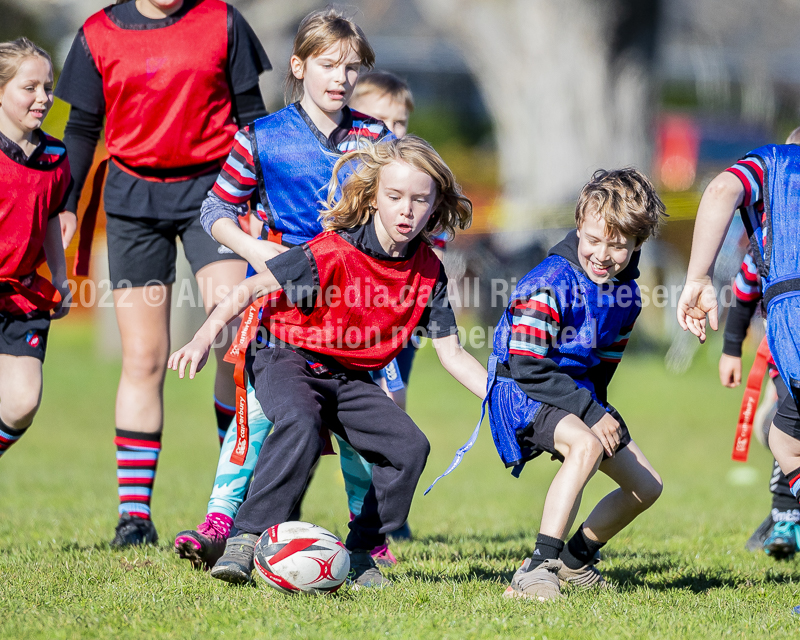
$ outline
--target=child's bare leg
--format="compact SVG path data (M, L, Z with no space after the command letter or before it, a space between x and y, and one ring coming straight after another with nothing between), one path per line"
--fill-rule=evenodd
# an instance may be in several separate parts
M545 502L540 533L556 538L563 539L578 510L583 489L588 481L597 470L602 458L603 450L601 443L590 430L577 416L571 414L561 419L554 432L555 449L564 457L564 462L550 485Z
M19 440L31 424L40 404L42 388L42 362L36 358L28 356L16 356L0 354L0 456L18 440Z
M600 469L620 486L600 501L583 524L583 533L591 540L603 543L609 540L654 503L661 493L663 485L660 477L635 443L631 441L628 446L600 464Z

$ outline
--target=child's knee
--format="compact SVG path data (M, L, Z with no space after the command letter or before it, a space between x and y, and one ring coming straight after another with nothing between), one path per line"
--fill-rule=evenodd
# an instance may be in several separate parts
M663 481L659 475L659 474L654 471L652 475L649 476L646 482L642 483L642 486L638 488L637 493L644 509L646 509L653 505L660 496L663 490Z
M566 459L579 463L583 466L596 466L600 464L604 451L603 446L599 439L590 432L587 432L579 439L571 445L568 453Z
M17 393L9 394L2 399L0 415L2 416L2 420L11 428L22 429L27 428L32 422L39 408L41 396L38 389L20 389Z

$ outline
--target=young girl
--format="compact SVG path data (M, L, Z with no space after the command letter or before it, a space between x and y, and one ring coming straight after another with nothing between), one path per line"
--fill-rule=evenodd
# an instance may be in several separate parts
M111 157L104 191L110 273L122 343L122 369L116 404L116 435L120 515L113 547L156 542L157 534L151 519L150 504L163 428L163 384L169 347L169 316L171 286L175 279L176 236L180 237L208 311L245 275L246 262L204 234L199 221L199 208L229 150L238 127L266 114L258 86L258 75L269 67L269 60L251 29L237 11L220 0L120 0L90 17L78 33L61 74L58 96L72 105L65 138L75 168L76 186L63 217L72 220L105 118L105 143ZM219 363L214 387L218 429L229 426L235 390L230 365Z
M259 350L251 360L255 394L274 428L267 447L261 451L250 490L235 520L239 535L228 540L225 553L212 570L212 576L231 582L249 581L255 540L266 528L286 520L304 489L310 472L323 450L322 428L332 430L373 465L372 485L351 525L346 545L351 552L351 582L358 586L382 586L386 584L368 551L384 542L385 534L405 522L414 492L429 451L428 441L412 421L369 377L368 372L382 367L397 355L417 327L425 327L446 370L478 396L484 393L487 371L459 345L454 315L448 301L443 267L426 241L435 230L464 229L471 220L471 203L461 193L448 167L427 143L413 135L353 152L337 163L323 223L327 232L269 261L264 271L240 284L215 310L191 342L170 357L169 365L183 376L188 363L190 379L204 363L216 334L252 300L272 294L271 306L263 310L270 347ZM344 183L340 200L334 204L339 172L357 161L359 167Z
M60 141L42 132L40 127L53 102L53 69L49 55L25 37L0 44L0 173L3 177L0 193L0 236L3 240L0 250L0 457L28 430L39 407L42 389L42 369L50 321L67 315L69 295L58 213L62 212L71 181L65 146ZM52 275L52 283L35 271L45 260Z
M361 28L332 8L311 13L302 22L297 32L287 74L287 97L297 101L250 126L236 136L233 149L201 211L203 227L225 246L248 259L255 271L264 271L266 261L293 246L306 242L322 231L317 214L337 158L361 146L393 136L382 123L346 107L362 68L374 65L374 54ZM245 495L261 445L272 425L264 419L257 402L250 402L249 454L239 464L231 462L232 451L237 447L236 430L231 430L223 446L206 518L195 530L180 531L175 541L177 553L197 567L212 566L222 553L234 517ZM351 512L357 513L370 484L371 468L343 441L339 447ZM250 199L263 225L262 237L272 242L256 240L239 227L239 215Z

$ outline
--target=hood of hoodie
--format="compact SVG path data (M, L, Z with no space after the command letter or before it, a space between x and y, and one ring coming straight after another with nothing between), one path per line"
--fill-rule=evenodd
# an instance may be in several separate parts
M588 276L580 264L578 253L578 240L577 230L571 230L563 240L550 249L548 256L555 255L565 258L581 272ZM639 277L640 273L638 267L641 251L634 251L630 261L626 267L615 277L613 281L620 282L633 280Z

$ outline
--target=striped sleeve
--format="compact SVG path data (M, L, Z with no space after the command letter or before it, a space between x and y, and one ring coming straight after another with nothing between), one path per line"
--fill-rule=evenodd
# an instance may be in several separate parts
M245 127L236 134L231 151L212 189L215 194L226 202L237 205L248 202L257 185L249 128Z
M753 206L762 200L764 173L763 167L760 160L754 157L745 157L726 170L737 177L743 185L745 192L744 200L741 206L748 207Z
M762 296L760 277L756 266L750 253L746 254L739 271L734 281L733 290L737 300L747 303L757 301Z
M598 349L597 354L601 361L610 363L617 364L621 361L624 350L629 340L634 324L634 323L622 328L612 344L604 349Z
M541 359L547 357L550 347L554 344L560 328L560 315L557 302L549 290L538 290L530 298L515 301L512 306L513 313L511 335L509 345L509 353L514 355L529 356Z

